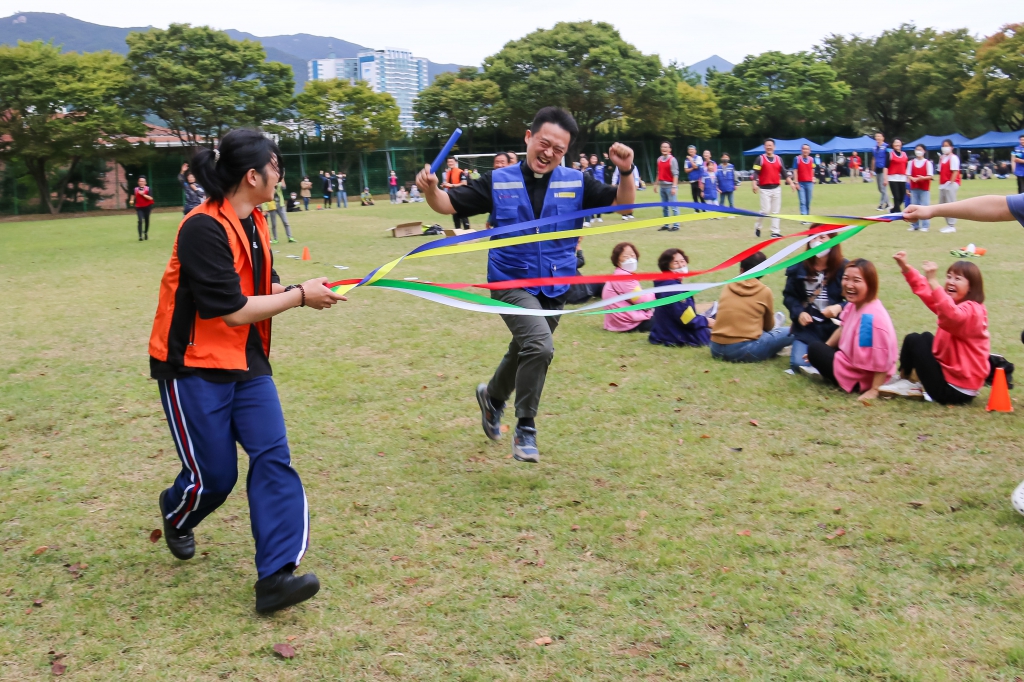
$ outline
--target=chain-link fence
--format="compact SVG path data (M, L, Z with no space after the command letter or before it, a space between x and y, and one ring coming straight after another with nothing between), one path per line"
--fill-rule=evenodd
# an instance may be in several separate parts
M286 172L285 181L290 191L299 191L299 182L306 176L313 182L312 194L316 197L322 194L320 172L334 172L345 174L345 188L349 196L356 196L367 186L372 194L387 194L389 171L395 171L401 185L410 186L419 170L434 159L441 145L397 146L365 151L346 150L330 141L313 138L279 140ZM178 175L191 154L189 148L152 148L143 160L97 159L83 163L68 180L68 197L62 209L63 213L83 212L95 209L123 209L140 176L145 176L157 206L182 206L184 198ZM46 214L50 211L40 199L35 180L29 176L25 166L16 160L0 165L0 215ZM699 151L709 150L716 161L724 151L729 153L738 170L746 170L748 163L741 151L761 144L757 139L710 139L678 138L672 140L674 153L681 158L689 144L695 144ZM634 149L636 165L644 182L651 182L655 176L661 138L622 141ZM521 151L522 141L472 145L473 154L490 154L511 149ZM603 155L615 140L608 138L589 142L574 152ZM490 167L490 160L482 157L469 165L479 169ZM464 152L456 146L454 153ZM566 163L574 161L567 156Z

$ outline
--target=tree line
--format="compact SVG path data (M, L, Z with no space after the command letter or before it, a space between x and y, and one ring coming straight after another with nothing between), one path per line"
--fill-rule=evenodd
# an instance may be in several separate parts
M439 75L414 103L415 142L435 141L462 127L468 148L476 137L519 136L538 108L554 104L571 111L581 127L577 148L601 135L716 137L854 135L879 130L888 137L958 129L965 133L1024 128L1024 23L1009 24L982 40L963 29L942 32L905 24L872 37L829 35L811 50L789 54L777 51L748 56L729 73L709 72L704 81L682 65L642 53L606 22L563 22L511 41L477 67ZM0 47L0 161L19 164L32 179L45 206L56 214L70 194L68 181L84 161L115 156L122 160L146 153L128 139L146 134L145 120L159 120L186 144L212 144L226 129L259 125L270 131L315 134L331 139L343 150L369 150L408 137L399 126L398 108L390 94L376 93L364 82L313 81L296 97L290 66L268 61L262 45L207 28L173 23L169 28L130 33L125 57L111 52L64 53L56 46L40 41Z
M78 54L41 41L0 47L0 160L31 176L43 205L55 215L76 189L70 180L85 161L115 157L124 163L142 159L150 150L130 142L147 133L146 120L159 121L186 145L212 144L230 128L259 125L270 132L313 127L353 148L365 149L402 136L397 107L392 96L373 92L365 83L313 82L295 98L293 72L287 64L266 61L265 49L258 42L232 39L222 31L173 23L168 29L129 33L127 56L106 51Z
M424 135L445 136L458 126L468 134L520 134L535 110L553 103L569 110L580 124L582 144L599 132L708 138L718 135L733 137L832 135L856 135L881 131L887 138L958 129L965 133L1024 128L1024 23L1008 24L981 41L964 29L941 32L907 23L872 37L828 35L814 49L788 54L776 50L748 56L728 73L708 72L706 83L676 63L665 64L655 55L644 55L607 23L579 22L558 24L510 42L483 62L482 68L443 74L416 99L415 114Z

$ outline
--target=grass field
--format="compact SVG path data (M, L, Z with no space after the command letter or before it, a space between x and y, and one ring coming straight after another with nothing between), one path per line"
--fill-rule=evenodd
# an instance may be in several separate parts
M100 217L0 225L0 680L50 679L55 658L73 680L918 680L1015 680L1024 670L1024 520L1009 506L1008 495L1024 474L1020 415L985 413L988 389L966 409L884 399L867 408L850 396L784 373L785 359L741 367L711 361L707 350L652 347L644 335L611 335L595 316L563 319L538 423L542 463L532 467L511 461L509 441L492 445L480 432L473 387L488 378L509 340L500 318L456 311L392 292L362 289L332 311L293 310L276 319L272 361L288 425L294 463L309 493L312 545L302 568L316 572L324 587L314 601L266 619L253 613L253 550L243 486L197 530L198 556L184 564L148 536L159 524L155 499L179 469L145 353L158 287L180 216L156 213L149 242L138 243L132 217ZM982 260L994 350L1022 362L1024 236L1018 224L962 224L957 235L907 233L905 224L873 226L843 246L847 255L873 258L881 272L881 295L900 334L934 329L936 319L909 291L890 255L905 247L914 261L950 262L949 249L973 242L989 250ZM432 219L424 206L389 206L303 213L292 218L299 245L280 246L276 266L286 284L313 277L361 274L421 242L388 238L386 227L410 219ZM752 244L751 219L686 224L677 234L649 229L587 240L587 273L608 272L610 247L621 239L634 240L649 271L661 249L681 245L695 267L708 267ZM479 253L409 262L394 274L445 281L482 281L486 256ZM850 215L875 213L873 184L816 187L815 211ZM966 182L960 196L1011 191L1010 181ZM271 648L284 641L296 647L295 658L282 661ZM741 206L755 208L755 196L745 184L738 193ZM287 258L303 246L311 248L313 264ZM766 278L781 309L782 277ZM795 194L785 192L784 210L796 213Z

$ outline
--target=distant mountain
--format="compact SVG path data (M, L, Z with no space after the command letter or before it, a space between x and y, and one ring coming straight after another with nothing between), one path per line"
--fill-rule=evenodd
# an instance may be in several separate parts
M69 51L84 52L107 50L123 54L127 52L126 37L131 32L146 31L153 27L122 28L97 25L60 14L37 12L22 12L0 19L0 44L16 45L18 40L27 41L41 40L51 41ZM326 57L332 52L339 58L354 56L366 47L336 38L302 34L261 37L231 29L225 31L232 38L238 40L247 39L259 42L264 46L268 61L282 62L292 67L297 91L302 89L307 78L307 60ZM440 73L459 70L456 64L438 64L428 62L428 71L430 82Z
M266 37L258 37L251 34L231 29L224 31L235 40L247 39L259 41L267 48L273 48L299 58L305 62L309 60L327 58L332 51L337 58L355 57L358 51L368 49L364 46L331 37L325 37L306 34L282 35Z
M103 26L75 19L62 14L31 12L24 12L0 19L0 44L16 45L18 40L29 42L36 40L52 41L70 51L85 52L108 50L124 54L128 51L125 39L129 32L146 31L151 27L124 28Z
M707 71L713 69L719 72L725 73L730 72L735 65L717 55L712 56L694 64L687 66L688 70L700 76L702 80L706 82L706 77Z

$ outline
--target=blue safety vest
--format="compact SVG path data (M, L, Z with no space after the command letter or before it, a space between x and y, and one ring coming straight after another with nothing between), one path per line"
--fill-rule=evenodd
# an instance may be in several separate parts
M551 173L540 216L535 216L522 173L522 163L492 171L492 193L494 225L500 227L580 211L583 205L583 175L579 170L558 166ZM494 248L489 251L487 276L489 282L529 278L570 276L576 273L576 249L578 238L574 237ZM531 234L580 229L583 221L581 217L492 238L497 240ZM538 292L553 298L568 292L568 284L524 289L535 296Z
M888 156L888 145L884 142L879 146L875 146L872 151L875 170L880 170L886 167Z
M1013 156L1017 159L1017 163L1014 169L1015 176L1024 176L1024 146L1019 145L1013 149Z
M703 178L704 183L703 192L703 198L706 200L717 200L718 196L718 192L717 177L708 173L705 171Z
M733 192L736 186L735 179L735 172L733 164L726 164L720 165L717 174L719 188L721 192Z
M687 175L687 179L692 182L698 181L702 176L704 172L703 165L703 161L702 157L695 157L691 160L689 156L684 159L684 169Z

